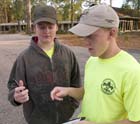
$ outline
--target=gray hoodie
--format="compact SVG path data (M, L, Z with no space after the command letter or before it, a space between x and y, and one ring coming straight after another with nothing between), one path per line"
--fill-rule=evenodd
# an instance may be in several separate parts
M17 86L13 79L19 80L23 80L24 82L25 87L29 90L29 94L30 100L27 102L23 104L23 109L25 118L29 124L60 124L63 122L67 121L73 114L74 110L78 107L79 103L74 99L68 96L63 99L65 100L58 102L60 101L52 101L50 97L50 92L55 86L72 87L80 87L80 73L78 64L75 56L73 52L65 46L58 43L57 39L55 39L55 43L54 52L52 59L50 59L42 49L37 45L38 39L37 37L33 37L31 41L31 45L24 51L19 55L14 64L12 69L8 83L9 95L9 100L13 105L18 106L22 104L15 102L13 96L15 87L17 87Z

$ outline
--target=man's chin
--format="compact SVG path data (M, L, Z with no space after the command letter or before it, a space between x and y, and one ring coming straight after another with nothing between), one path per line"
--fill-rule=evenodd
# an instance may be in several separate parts
M42 42L45 43L49 43L53 41L49 39L48 39L43 39Z
M93 57L97 57L99 56L93 53L91 53L89 54Z

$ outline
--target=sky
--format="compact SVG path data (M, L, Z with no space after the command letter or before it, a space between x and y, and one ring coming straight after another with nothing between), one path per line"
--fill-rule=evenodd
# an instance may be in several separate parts
M119 7L120 8L125 1L126 0L112 0L112 6L115 7ZM101 2L106 2L104 3L110 4L110 0L101 0Z

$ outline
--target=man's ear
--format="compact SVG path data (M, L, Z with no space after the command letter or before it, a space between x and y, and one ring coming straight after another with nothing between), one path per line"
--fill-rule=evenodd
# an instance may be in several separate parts
M56 31L58 31L58 24L56 24Z
M33 32L36 32L36 25L34 23L33 28Z
M117 36L118 29L116 28L111 28L110 32L110 36L115 37Z

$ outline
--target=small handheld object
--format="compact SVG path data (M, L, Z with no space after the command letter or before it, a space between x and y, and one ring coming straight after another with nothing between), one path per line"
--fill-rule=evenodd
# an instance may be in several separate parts
M82 120L85 120L85 117L78 117L80 118L76 118L68 121L62 124L76 124L74 123L78 122Z
M19 84L17 80L15 79L12 80L17 84L15 85L19 86Z

